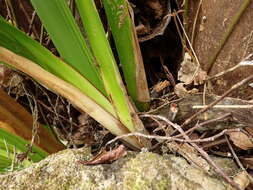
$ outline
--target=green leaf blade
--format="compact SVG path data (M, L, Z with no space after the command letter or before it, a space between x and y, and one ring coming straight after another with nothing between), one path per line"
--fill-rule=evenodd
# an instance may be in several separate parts
M21 162L17 162L17 157L16 159L17 154L21 154L26 152L27 151L29 142L18 136L10 133L0 128L0 174L15 170L24 168L29 166L31 163L40 161L48 156L48 153L42 150L42 149L35 145L32 146L32 148L31 152L27 154L27 158ZM15 163L12 161L15 160Z
M10 133L6 131L5 130L0 128L0 147L2 150L6 148L4 144L4 141L8 142L6 143L8 144L16 147L18 151L25 152L27 151L27 145L31 142L29 142L18 136ZM40 148L35 145L34 144L31 151L35 153L29 153L28 156L32 161L37 162L43 159L47 156L48 156L48 153L47 153ZM12 147L10 146L7 148L10 150L12 150Z
M12 51L17 54L25 57L40 65L44 69L66 81L80 89L84 93L88 96L93 99L106 110L115 116L115 112L111 104L105 96L96 88L91 84L89 80L88 80L70 66L65 63L56 57L48 50L39 44L39 43L25 35L25 34L9 24L0 16L0 46L4 47Z
M102 92L105 93L104 87L98 71L94 63L93 57L88 47L87 46L83 36L74 19L68 6L67 5L67 1L63 0L31 0L32 3L43 24L45 27L61 56L64 60L74 68L79 71L82 75L89 79L92 84Z
M127 86L128 91L133 100L140 111L146 111L149 107L150 97L146 78L145 71L139 45L138 40L132 19L129 12L131 9L130 5L128 5L127 1L123 0L112 1L110 0L103 0L103 3L109 24L112 31L113 36L124 75Z
M115 116L114 116L104 109L93 100L80 91L78 88L70 84L45 70L38 65L33 62L10 51L4 48L0 47L0 61L7 63L11 65L21 71L27 74L36 80L41 82L44 85L48 87L69 100L78 108L83 111L87 113L111 132L116 135L122 135L130 132ZM139 142L137 137L133 136L129 136L131 137L122 138L134 146L139 148L144 146ZM19 129L26 128L23 126L17 128ZM12 105L8 107L13 107Z
M109 43L107 39L101 22L93 0L81 1L77 0L76 3L86 31L91 47L93 53L99 66L100 71L104 84L106 90L109 96L117 114L120 121L131 131L135 131L130 112L129 105L127 98L128 98L119 72L112 52Z

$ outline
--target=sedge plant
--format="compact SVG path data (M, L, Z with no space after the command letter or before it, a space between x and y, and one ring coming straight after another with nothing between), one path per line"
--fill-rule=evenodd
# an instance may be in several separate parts
M0 88L0 154L0 173L3 172L13 171L15 169L21 169L25 167L34 162L40 161L41 159L45 158L48 154L57 152L58 151L64 149L64 147L59 141L54 138L53 134L50 134L49 128L38 123L35 118L4 91Z
M135 32L133 20L131 12L131 8L125 0L114 1L108 0L103 0L103 4L105 9L109 25L115 42L120 63L117 64L95 5L93 0L75 0L85 32L85 35L81 31L65 0L30 0L43 25L50 36L61 58L54 55L39 43L28 36L13 26L2 18L0 18L0 61L12 67L25 73L43 85L66 98L82 111L88 114L116 136L134 132L147 133L142 123L137 114L137 110L142 111L148 109L150 100L144 68L137 37ZM128 144L137 149L150 146L150 142L146 139L134 136L130 136L122 139ZM123 82L118 66L121 65L125 81Z

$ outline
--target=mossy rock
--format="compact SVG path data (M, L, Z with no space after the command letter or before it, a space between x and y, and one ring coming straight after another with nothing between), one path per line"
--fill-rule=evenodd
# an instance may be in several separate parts
M50 156L38 163L33 164L31 167L11 173L0 175L0 190L26 190L30 189L37 190L43 190L47 189L54 190L81 190L85 189L96 190L118 190L173 190L179 189L182 190L210 190L217 189L222 190L233 189L217 177L209 175L188 163L182 158L171 155L163 156L154 153L146 152L137 153L135 152L128 152L128 155L110 164L104 164L89 166L78 163L79 160L88 160L91 156L87 148L79 149L65 150Z

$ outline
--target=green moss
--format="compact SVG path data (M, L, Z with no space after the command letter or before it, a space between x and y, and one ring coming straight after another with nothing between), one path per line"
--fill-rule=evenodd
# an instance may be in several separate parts
M141 153L133 152L128 152L127 156L116 161L111 164L106 164L90 166L77 163L78 160L87 160L90 155L89 151L86 149L79 149L77 150L66 150L48 157L44 160L35 164L31 167L18 172L14 172L4 176L0 176L0 190L12 189L17 190L24 190L31 189L42 190L46 189L55 190L75 190L79 189L102 190L166 190L170 189L191 190L211 190L215 189L224 190L231 190L223 181L209 175L188 163L185 159L174 156L162 156L154 153L146 152Z
M136 157L132 159L131 159L126 163L122 169L123 184L123 188L125 189L142 190L149 189L160 190L169 189L170 187L170 176L171 166L169 162L163 158L158 155L151 153L146 152L148 153L142 153Z

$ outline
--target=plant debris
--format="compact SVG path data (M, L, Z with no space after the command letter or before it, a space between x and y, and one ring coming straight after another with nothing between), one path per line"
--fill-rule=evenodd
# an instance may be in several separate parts
M106 151L104 150L100 153L95 156L95 157L88 161L78 161L79 163L87 165L91 165L102 164L111 163L126 155L127 153L126 149L124 145L121 145L116 148L110 151Z

